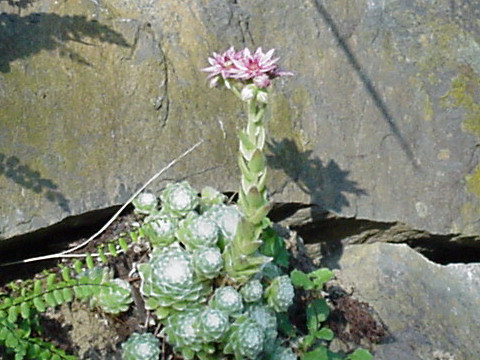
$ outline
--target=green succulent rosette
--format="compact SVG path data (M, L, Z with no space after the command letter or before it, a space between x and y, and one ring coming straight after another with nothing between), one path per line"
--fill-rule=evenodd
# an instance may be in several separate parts
M104 312L112 314L116 314L127 311L130 305L133 301L131 293L131 289L129 283L122 279L114 279L102 285L98 294L93 297L93 303L97 304Z
M200 248L216 246L219 238L219 230L215 222L209 217L190 212L184 220L182 220L178 229L176 235L180 242L182 242L189 251Z
M134 209L135 213L139 214L143 214L147 215L153 213L157 210L158 205L158 201L157 197L153 194L149 192L143 192L138 195L132 202Z
M258 279L253 279L249 281L240 289L240 292L242 296L244 301L248 303L257 302L261 300L263 296L263 287L261 283Z
M257 322L257 321L246 315L242 315L231 325L229 330L226 335L226 344L223 351L226 354L233 354L235 359L236 360L240 360L249 359L253 360L257 359L263 350L264 338L264 332L260 325Z
M159 339L150 333L138 334L140 333L133 333L122 345L122 356L123 360L156 360L160 357L161 351Z
M175 234L177 230L178 224L178 218L171 216L167 214L162 214L158 213L158 214L151 215L146 218L142 227L143 232L144 236L148 239L153 246L157 246L164 247L169 245L173 243L176 239Z
M186 360L194 359L196 355L201 359L213 359L215 358L210 356L216 351L216 347L212 344L204 343L199 323L201 322L202 308L195 307L185 311L173 314L167 318L165 325L160 335L166 336L168 343L173 346L175 351L181 353Z
M282 346L278 346L273 353L268 359L275 360L298 360L298 358L291 348L287 348Z
M194 272L191 255L183 249L176 243L167 247L154 249L148 263L141 264L137 267L141 278L140 292L146 299L146 308L156 310L157 316L161 319L167 316L172 309L182 311L189 307L193 303L197 304L205 301L206 296L210 290L210 285L196 277Z
M238 225L242 218L241 213L235 205L227 205L222 204L213 206L203 214L206 216L216 223L220 231L220 239L219 244L222 250L225 246L225 245L233 241Z
M269 307L263 304L254 304L249 306L247 311L248 315L258 323L263 330L265 335L264 342L264 351L269 352L275 349L275 342L277 338L278 334L277 327L277 318L275 312Z
M290 279L288 275L284 275L275 278L265 291L265 295L268 305L273 308L277 312L286 312L289 306L293 304L294 293L294 289Z
M203 311L198 318L198 325L199 335L204 343L221 341L220 340L226 332L230 325L228 315L223 312L223 311L209 307L206 307Z
M231 286L225 286L216 289L214 295L210 301L210 305L211 307L222 311L228 315L234 317L240 316L243 309L243 304L241 295Z
M201 248L193 251L193 267L195 272L199 278L204 279L212 279L218 276L221 272L223 268L223 259L219 249L217 248Z
M223 194L217 190L211 187L207 186L202 189L200 196L200 209L202 213L206 211L214 205L218 205L222 204L226 201L227 197Z
M192 188L188 182L184 181L177 183L169 183L165 188L160 195L160 198L162 202L162 212L179 217L183 217L198 206L199 202L198 194L196 190Z

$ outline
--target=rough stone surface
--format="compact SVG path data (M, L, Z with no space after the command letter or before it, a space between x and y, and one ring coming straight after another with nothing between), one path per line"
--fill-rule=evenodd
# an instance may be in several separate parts
M315 203L340 216L389 222L398 221L431 233L477 235L480 229L480 174L477 145L480 134L480 83L479 6L474 2L460 0L382 1L345 0L311 1L268 0L264 1L110 0L98 1L0 0L0 187L3 201L0 206L0 237L7 238L56 223L65 217L123 202L136 188L181 153L201 139L208 141L166 175L170 179L188 178L198 189L207 184L228 192L238 187L236 160L236 130L243 125L244 109L237 99L226 91L208 90L204 74L199 71L212 51L220 51L231 45L278 49L283 67L295 71L296 77L276 82L270 112L270 186L274 201ZM164 183L157 181L152 190L157 191Z
M433 360L436 354L451 354L447 359L468 360L480 358L480 346L477 339L480 333L480 263L464 264L452 264L444 266L431 262L404 244L377 244L353 245L345 248L339 261L328 265L339 269L336 273L338 280L344 287L353 289L355 298L370 304L380 317L393 335L393 340L376 347L375 360L407 359Z

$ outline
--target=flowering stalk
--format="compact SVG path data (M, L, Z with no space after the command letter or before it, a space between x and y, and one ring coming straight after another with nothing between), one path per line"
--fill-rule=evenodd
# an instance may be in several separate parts
M279 70L276 64L278 58L272 59L273 49L264 54L260 47L252 54L248 48L237 52L232 47L222 54L215 54L208 60L211 66L202 70L210 73L208 77L211 87L221 84L232 91L248 105L248 119L246 128L239 132L239 156L238 161L241 172L241 183L238 204L243 215L243 219L239 224L233 241L226 246L223 255L227 274L237 283L243 283L260 270L260 267L271 259L259 254L257 250L262 244L260 237L262 230L270 224L267 215L271 207L271 203L268 199L266 188L267 170L264 149L266 134L264 116L268 100L267 88L271 85L271 80L277 77L293 75L289 72Z

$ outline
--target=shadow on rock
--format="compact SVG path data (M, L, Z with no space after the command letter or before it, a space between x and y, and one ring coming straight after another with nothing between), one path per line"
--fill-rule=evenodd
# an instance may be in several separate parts
M58 187L51 179L42 178L40 172L33 170L27 165L21 164L20 160L15 156L10 156L8 157L4 154L0 153L0 176L4 176L22 187L33 191L38 194L43 194L48 201L55 203L66 212L70 212L69 201L58 189Z
M368 195L366 191L358 187L357 182L348 179L350 171L342 170L334 160L330 160L325 164L317 157L312 157L312 150L300 151L294 141L290 139L285 139L279 142L274 140L268 144L268 148L272 155L267 156L268 162L271 167L275 169L282 169L289 178L299 186L301 190L310 196L312 204L320 205L325 210L336 212L340 212L342 208L349 206L350 204L345 194L350 193L358 196L363 195Z
M8 5L16 8L20 10L23 9L25 9L31 6L36 0L0 0L0 4L2 2L6 2Z
M52 50L59 49L60 56L68 57L73 61L87 66L91 66L87 59L67 47L66 43L72 41L91 46L97 46L93 43L89 43L83 39L93 40L125 47L130 47L122 35L95 20L87 20L86 16L75 15L69 16L64 16L48 13L35 13L25 16L2 13L0 17L0 72L6 73L10 72L10 63L18 59L22 59L45 50ZM15 3L25 2L26 6L29 0L13 1Z

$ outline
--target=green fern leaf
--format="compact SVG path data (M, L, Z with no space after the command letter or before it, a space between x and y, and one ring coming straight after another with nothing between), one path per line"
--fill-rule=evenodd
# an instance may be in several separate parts
M30 304L26 302L23 302L20 306L20 312L23 319L29 319L31 314L30 309Z

